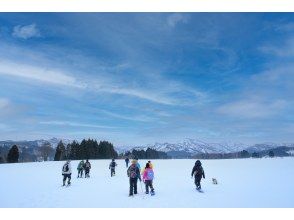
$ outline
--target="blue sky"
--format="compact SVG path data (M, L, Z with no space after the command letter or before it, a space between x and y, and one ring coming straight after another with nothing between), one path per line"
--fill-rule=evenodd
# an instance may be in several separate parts
M176 142L186 138L195 138L211 142L220 141L229 141L249 143L270 142L292 142L294 133L294 92L294 18L292 13L0 13L0 140L11 139L15 140L57 137L76 139L89 138L106 139L118 145L138 145L159 142Z

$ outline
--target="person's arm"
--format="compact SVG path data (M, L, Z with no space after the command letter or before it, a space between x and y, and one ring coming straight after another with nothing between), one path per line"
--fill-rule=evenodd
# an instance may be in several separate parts
M203 167L202 169L202 175L205 180L205 175Z
M127 176L130 177L130 166L127 170Z
M146 179L147 173L145 169L142 173L142 175L143 183Z
M72 172L71 168L71 164L68 164L68 169L69 167L68 173L71 174Z
M191 177L193 177L193 175L196 169L195 170L195 166L194 166L191 173Z

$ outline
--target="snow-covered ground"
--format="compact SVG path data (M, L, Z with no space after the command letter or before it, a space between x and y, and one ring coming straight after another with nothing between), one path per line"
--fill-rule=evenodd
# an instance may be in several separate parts
M266 159L242 159L220 160L201 160L207 177L202 182L203 193L198 193L195 189L193 180L190 175L195 160L153 160L155 174L154 187L157 194L153 197L143 194L138 181L138 195L134 197L128 197L129 185L124 160L118 160L116 176L111 178L108 167L110 160L92 160L91 179L77 179L77 172L76 168L78 161L72 161L73 175L71 187L61 187L62 183L61 168L64 162L49 162L10 164L0 164L1 181L0 188L0 207L290 207L294 208L294 175L293 171L294 163L294 158L268 158ZM220 184L214 186L211 181L214 176ZM147 160L139 160L142 167Z

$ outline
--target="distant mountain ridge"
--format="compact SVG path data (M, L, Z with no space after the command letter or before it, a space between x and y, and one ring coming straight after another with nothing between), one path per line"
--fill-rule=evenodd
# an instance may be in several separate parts
M290 149L294 147L294 143L284 143L280 144L274 143L266 143L260 144L248 145L241 143L227 142L215 143L211 143L205 142L201 140L188 138L183 141L178 143L156 143L153 145L138 146L130 147L123 147L118 150L124 152L130 150L136 149L137 150L150 148L167 153L169 156L176 157L181 157L194 156L200 154L222 154L239 152L245 150L251 153L255 152L259 153L260 152L264 152L271 149L277 148L282 146Z
M293 156L294 143L270 143L270 142L251 145L245 144L244 143L226 142L214 143L216 142L207 142L197 139L186 138L182 142L174 143L159 143L137 146L116 146L115 149L118 153L123 153L135 149L137 150L150 148L167 153L170 157L178 157L183 158L200 154L222 154L238 152L245 150L251 153L255 152L263 154L269 150L281 147L285 147L285 151L290 152ZM66 145L74 140L56 138L46 139L48 140L43 139L28 141L27 140L19 141L8 140L4 141L0 141L0 147L10 147L15 144L21 148L36 148L42 146L45 142L49 142L53 148L56 148L58 143L61 141Z
M53 148L56 148L59 142L61 141L66 145L71 142L73 141L66 139L55 138L51 138L51 139L44 140L46 139L32 140L33 141L27 140L16 141L10 140L0 141L0 147L11 147L12 145L16 145L22 148L23 147L28 147L30 148L35 147L39 147L43 145L44 143L49 142Z

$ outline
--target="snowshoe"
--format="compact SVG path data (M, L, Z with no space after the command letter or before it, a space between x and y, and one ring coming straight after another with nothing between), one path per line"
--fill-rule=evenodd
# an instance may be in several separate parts
M197 191L201 193L203 193L203 190L200 188L196 188Z
M155 192L153 191L151 191L150 195L153 196L155 195Z

